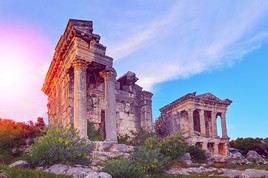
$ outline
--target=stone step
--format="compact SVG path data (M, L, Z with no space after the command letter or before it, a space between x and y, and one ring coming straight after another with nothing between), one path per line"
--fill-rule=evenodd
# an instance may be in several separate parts
M93 150L92 155L93 160L96 160L105 161L109 159L122 156L123 157L127 158L131 155L129 153L117 152L110 152L98 151L94 151Z

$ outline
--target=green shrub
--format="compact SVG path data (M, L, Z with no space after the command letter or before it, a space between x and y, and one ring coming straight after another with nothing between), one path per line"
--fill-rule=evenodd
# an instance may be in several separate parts
M77 131L72 127L66 128L64 129L59 127L57 128L50 128L47 133L47 134L37 139L32 146L32 152L30 156L30 160L33 164L42 165L49 165L57 163L65 163L74 164L78 163L81 164L89 162L88 155L93 150L93 145L88 143L86 139L81 139L78 135Z
M39 171L29 169L15 168L9 168L8 166L0 165L0 174L2 169L4 173L8 178L71 178L70 176L58 175L51 173L50 173Z
M44 134L45 130L45 126L43 118L38 117L36 124L31 121L30 121L26 123L22 122L16 122L12 120L6 119L1 119L0 117L0 148L4 149L8 149L12 150L13 148L17 148L21 146L26 144L25 141L28 138L34 138Z
M188 154L189 152L193 160L198 162L202 162L206 160L206 155L204 150L203 150L198 147L194 146L189 146L187 150Z
M236 140L232 140L230 143L230 146L234 148L239 149L240 152L244 155L246 155L249 150L253 150L264 156L268 157L268 138L262 139L264 138L237 138Z
M154 149L158 148L159 144L159 140L155 137L150 137L146 138L144 142L144 146L150 149Z
M0 164L5 164L3 163L8 164L11 162L15 159L13 155L10 150L5 149L1 149L0 147Z
M88 121L87 124L88 124L87 127L87 132L88 138L92 141L102 141L104 140L104 136L100 134L100 133L95 127L93 123Z
M132 158L135 163L139 165L143 168L144 172L151 174L158 173L162 171L166 166L169 160L169 158L164 156L160 151L160 149L151 149L144 146L140 146L136 148L135 149L132 155Z
M169 157L173 160L174 160L186 153L187 148L187 144L185 140L181 134L179 133L175 133L177 134L170 135L162 139L161 140L159 144L161 151L165 156Z
M125 134L126 135L118 135L117 138L119 144L125 144L129 145L130 143L131 137L129 135Z
M133 163L126 159L120 158L121 159L116 159L108 160L104 166L103 171L104 171L112 175L113 178L145 178L144 173L141 167L140 166Z
M131 132L131 135L134 137L131 137L130 144L135 146L139 146L143 145L145 140L147 139L145 138L154 137L155 137L155 134L147 131L148 130L140 129L139 131L135 132Z

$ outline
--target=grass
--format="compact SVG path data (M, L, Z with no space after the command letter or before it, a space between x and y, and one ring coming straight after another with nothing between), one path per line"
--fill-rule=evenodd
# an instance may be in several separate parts
M228 177L220 176L200 176L186 175L179 175L175 176L163 174L159 174L157 175L152 176L149 178L226 178Z
M225 168L233 169L242 170L251 169L264 170L268 171L268 165L239 165L233 164L235 165L230 165Z
M8 178L71 178L70 176L58 175L51 173L44 172L42 171L38 171L30 169L18 168L9 168L8 166L4 165L0 165L0 176L2 172Z

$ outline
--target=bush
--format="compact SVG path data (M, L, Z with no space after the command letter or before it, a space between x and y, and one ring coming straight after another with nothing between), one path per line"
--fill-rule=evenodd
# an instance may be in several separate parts
M154 137L155 135L156 134L147 131L143 129L141 129L137 132L134 132L130 133L134 136L132 138L131 136L130 143L131 145L138 146L143 145L145 140L147 139L145 138Z
M94 149L92 144L88 144L86 140L79 137L75 129L71 127L65 129L58 127L60 128L50 128L45 136L40 137L36 140L32 146L32 152L30 156L30 162L39 165L49 165L53 164L58 163L77 164L75 163L81 164L89 162L88 156L90 152Z
M25 145L26 143L25 144L27 138L34 138L44 134L45 130L45 126L43 118L39 117L36 123L34 123L31 121L27 122L29 123L20 122L16 122L12 120L4 119L0 119L0 148L5 149L11 149L20 147L21 145Z
M100 134L101 133L97 130L92 122L87 121L87 132L88 138L92 141L102 141L104 140L104 136Z
M10 178L72 178L69 176L62 175L58 175L51 173L44 172L40 171L37 171L29 169L15 168L9 168L8 166L0 165L0 174L2 169L3 171L5 176L9 177Z
M152 174L161 172L165 167L169 160L169 158L165 157L160 151L160 149L151 149L144 146L136 147L132 155L132 158L135 163L139 165L143 168L144 172Z
M268 154L268 138L264 139L260 138L237 138L236 140L232 140L230 143L230 146L237 149L244 155L246 155L249 150L253 150L257 152L262 155L266 156L267 158Z
M205 151L199 148L200 147L193 146L189 146L187 150L187 152L189 152L193 160L199 162L204 162L206 159L206 155Z
M177 134L170 135L164 138L160 141L159 146L161 150L161 151L165 156L169 157L173 160L174 160L186 153L187 148L187 144L185 140L181 134L179 133L175 133Z
M145 178L144 173L141 167L140 166L133 163L126 159L120 158L121 159L116 159L108 160L104 166L103 171L104 171L112 175L113 178Z
M149 138L145 139L144 144L145 147L149 149L157 149L159 146L159 140L155 137L147 137Z
M128 144L126 145L130 144L131 137L129 135L125 134L126 135L118 135L117 138L119 144Z

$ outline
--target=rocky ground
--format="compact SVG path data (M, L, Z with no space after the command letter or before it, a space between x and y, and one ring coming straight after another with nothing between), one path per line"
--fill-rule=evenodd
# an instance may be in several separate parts
M268 168L268 161L261 156L255 151L249 151L245 157L239 152L234 153L230 153L229 157L224 157L220 155L208 155L208 159L206 163L202 164L197 164L193 163L189 154L186 154L181 158L183 162L187 164L188 167L184 168L172 168L166 171L167 174L174 175L199 175L216 176L239 177L247 178L262 177L268 178L268 170L249 169L240 170L238 169L249 167L258 167L262 166ZM216 166L220 165L224 168L216 168Z
M191 160L191 156L188 152L180 159L187 166L183 167L173 167L166 171L167 174L172 175L197 175L216 176L239 177L247 178L262 177L268 178L268 162L264 157L260 156L257 152L253 151L249 151L245 157L240 152L232 153L227 157L224 157L220 155L216 155L208 154L208 158L206 163L199 164L195 163ZM85 166L79 165L69 166L61 164L56 164L49 167L37 167L37 169L57 174L62 174L69 175L75 178L111 178L112 176L107 173L101 171L103 162L111 158L122 156L127 158L133 150L132 146L121 144L116 144L112 142L95 142L96 147L92 154L93 160L90 166ZM10 165L10 167L27 167L28 163L24 161L18 161ZM251 169L255 166L264 166L267 170ZM245 166L244 170L240 170L242 166ZM219 166L220 164L223 168L216 167L214 166Z

